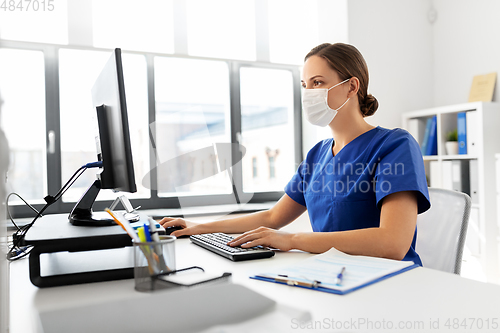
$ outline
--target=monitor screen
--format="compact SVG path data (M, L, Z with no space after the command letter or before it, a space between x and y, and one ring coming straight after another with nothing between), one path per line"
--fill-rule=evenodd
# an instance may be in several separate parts
M116 48L95 82L92 91L92 98L93 104L96 109L99 128L99 134L97 147L101 149L98 153L98 159L103 161L103 171L100 175L101 185L103 189L112 189L116 191L137 192L132 157L130 139L128 119L120 48Z
M125 93L121 54L121 49L115 49L96 80L91 90L93 105L96 109L99 133L97 140L97 152L98 160L102 162L102 172L98 174L97 179L81 198L70 214L69 221L75 225L113 225L114 223L110 216L106 214L97 214L92 211L92 206L98 194L101 189L111 189L115 191L136 192L136 187L130 140L130 136Z

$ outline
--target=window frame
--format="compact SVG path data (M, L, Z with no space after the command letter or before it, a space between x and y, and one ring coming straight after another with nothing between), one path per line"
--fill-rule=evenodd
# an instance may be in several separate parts
M302 153L302 127L300 81L300 69L298 65L278 64L264 62L235 60L160 53L123 50L123 53L136 54L145 56L147 68L147 84L148 124L155 124L156 118L154 64L154 57L165 57L195 59L225 62L229 70L230 125L231 143L239 143L241 128L240 78L240 68L247 67L287 70L291 72L293 83L293 109L295 165L299 165L303 158ZM70 49L111 52L111 49L89 47L2 40L1 48L42 51L44 56L45 74L45 97L46 145L49 145L49 132L53 131L55 135L55 153L46 152L47 170L47 184L48 194L55 194L62 187L61 170L61 150L59 70L59 59L58 55L60 49ZM159 197L157 190L150 189L150 198L136 199L130 199L134 207L141 206L142 210L176 208L181 208L178 197ZM207 195L195 195L181 198L183 207L192 206L203 206L229 204L236 202L234 192L231 194ZM248 202L259 203L278 200L284 193L283 191L253 193ZM59 200L48 209L46 213L69 213L76 203ZM13 217L34 217L34 212L25 205L21 203L11 205L10 209ZM241 164L236 164L232 171L235 188L238 194L243 193ZM111 204L111 200L96 201L94 205L95 210L102 210ZM156 156L150 144L149 159L150 166L156 165ZM151 184L157 183L157 175L155 169L151 167ZM241 152L237 149L232 156L233 162L241 160ZM41 209L44 204L33 204L36 209Z

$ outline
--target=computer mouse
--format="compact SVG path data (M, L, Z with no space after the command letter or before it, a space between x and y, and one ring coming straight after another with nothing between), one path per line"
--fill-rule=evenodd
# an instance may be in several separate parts
M170 235L173 232L177 230L179 230L184 229L180 226L175 226L173 227L169 227L165 228L165 233L166 235ZM186 236L180 236L183 237L188 237Z

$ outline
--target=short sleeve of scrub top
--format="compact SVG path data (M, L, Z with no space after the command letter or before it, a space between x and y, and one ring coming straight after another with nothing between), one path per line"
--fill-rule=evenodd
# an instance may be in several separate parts
M295 201L307 208L313 231L322 232L344 231L375 227L380 226L380 209L384 198L388 195L402 191L414 191L417 195L419 214L429 209L430 203L423 161L419 145L407 131L400 129L388 129L377 127L354 139L334 156L332 151L333 139L324 140L315 145L308 153L306 158L300 165L297 171L285 188L285 193ZM415 248L417 229L415 232L410 249L403 260L413 261L417 264L422 265Z

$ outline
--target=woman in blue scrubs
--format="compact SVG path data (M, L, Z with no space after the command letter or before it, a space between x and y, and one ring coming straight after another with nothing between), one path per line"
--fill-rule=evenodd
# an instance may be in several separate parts
M422 156L418 144L409 133L401 129L387 129L370 125L365 121L365 117L373 115L378 107L377 99L367 92L369 76L367 66L360 52L349 44L321 44L311 50L305 59L302 82L303 90L302 103L305 117L314 125L331 127L332 138L320 142L311 149L293 177L285 188L285 193L272 209L235 218L200 224L176 218L165 218L160 222L164 227L179 226L185 227L172 234L176 236L215 232L242 233L229 245L247 247L262 245L283 250L297 249L315 253L322 253L333 247L346 253L413 261L421 266L420 258L415 251L417 214L426 211L430 206ZM306 209L309 215L313 232L289 233L278 230L299 217Z

